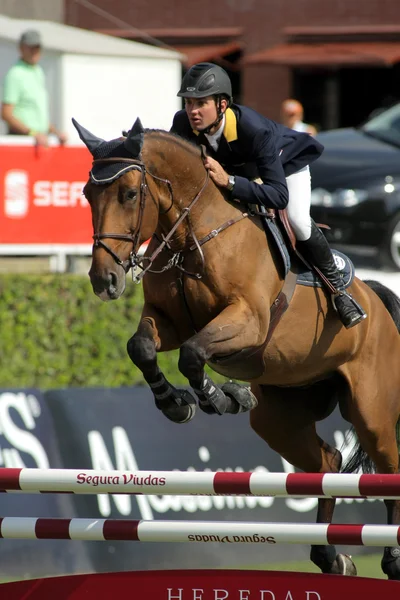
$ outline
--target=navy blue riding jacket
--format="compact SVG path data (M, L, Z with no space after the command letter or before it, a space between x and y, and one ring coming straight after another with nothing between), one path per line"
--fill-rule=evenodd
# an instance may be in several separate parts
M318 158L323 151L323 147L317 140L306 133L297 132L263 116L250 108L235 104L225 111L225 125L217 152L210 146L205 135L192 129L185 110L178 111L174 117L171 131L199 145L204 144L209 155L219 162L228 173L235 176L235 184L231 196L245 203L261 204L268 208L284 209L288 201L288 191L285 178L300 170ZM264 184L257 184L251 180L260 178Z

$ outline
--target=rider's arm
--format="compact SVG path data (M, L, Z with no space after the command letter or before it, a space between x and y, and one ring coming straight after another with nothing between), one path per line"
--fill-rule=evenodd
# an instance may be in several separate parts
M256 163L259 176L264 183L260 184L250 181L246 177L235 176L235 183L232 193L233 197L245 203L256 204L261 204L268 208L284 209L287 205L288 201L288 191L283 167L276 148L275 138L270 131L261 130L255 137L253 141L253 159Z

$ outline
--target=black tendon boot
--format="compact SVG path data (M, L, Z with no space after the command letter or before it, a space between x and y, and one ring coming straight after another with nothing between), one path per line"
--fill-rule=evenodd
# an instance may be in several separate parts
M367 315L358 303L345 290L342 277L338 270L329 245L324 235L312 220L311 236L308 240L297 242L297 248L304 258L315 265L323 274L337 291L337 293L332 295L333 302L342 323L347 329L354 326L367 317Z

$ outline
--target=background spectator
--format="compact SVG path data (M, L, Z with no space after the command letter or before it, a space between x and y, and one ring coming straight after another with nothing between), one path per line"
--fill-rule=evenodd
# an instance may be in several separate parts
M35 30L28 30L21 35L19 47L20 51L20 58L16 64L11 67L5 77L2 102L1 117L8 125L8 134L29 135L34 137L38 145L48 146L48 134L55 134L61 143L66 142L66 136L57 130L54 125L50 124L49 115L49 103L44 72L42 67L38 64L41 56L42 43L40 33Z
M294 99L288 99L282 102L281 109L281 115L282 123L286 126L297 131L302 132L306 132L312 135L316 135L317 131L314 126L303 122L304 112L302 104L298 101Z

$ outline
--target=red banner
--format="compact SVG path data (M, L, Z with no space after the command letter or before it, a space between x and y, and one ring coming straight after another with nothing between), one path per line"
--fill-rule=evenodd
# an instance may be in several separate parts
M400 592L400 582L366 578L291 572L218 570L212 571L153 571L132 573L128 572L117 573L73 576L26 581L0 585L0 597L9 600L39 600L54 598L58 600L97 600L102 598L161 600L336 600L340 599L344 600L381 598L385 600L398 600Z
M91 164L91 156L85 147L61 147L37 148L33 146L0 145L0 244L10 244L27 245L31 244L56 245L80 245L91 244L92 229L89 205L82 194L82 190L88 178L88 174Z

